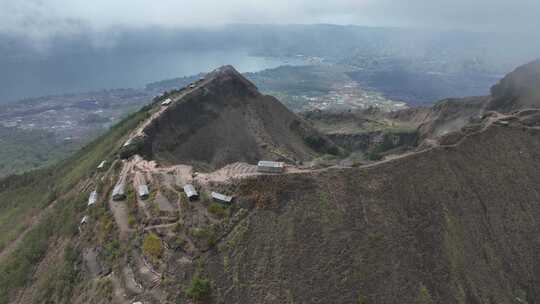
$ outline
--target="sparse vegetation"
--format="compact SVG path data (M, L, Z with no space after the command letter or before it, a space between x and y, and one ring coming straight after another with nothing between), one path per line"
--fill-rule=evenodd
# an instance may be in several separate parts
M192 278L190 286L185 290L187 296L194 300L194 301L198 301L202 300L206 298L210 295L211 291L211 287L210 283L208 279L205 279L199 276L196 276Z
M130 227L133 227L137 225L138 211L138 205L137 201L136 194L131 184L129 184L128 186L127 184L126 199L126 204L128 212L128 223Z
M163 187L162 189L161 187L161 192L170 203L175 204L178 200L179 198L177 193L167 187Z
M64 251L62 264L58 267L50 270L47 274L47 276L41 283L37 289L38 291L35 299L39 299L40 303L71 303L71 296L76 285L80 282L81 278L79 270L79 265L81 262L81 254L73 245L69 244L64 250Z
M153 233L150 233L145 236L143 243L143 251L145 255L149 257L153 260L155 261L159 260L162 256L163 252L163 245L161 240L157 235Z
M12 254L5 259L0 265L0 304L9 302L11 297L16 290L25 286L29 283L34 269L42 258L47 250L50 238L57 235L69 237L76 234L81 211L86 205L86 196L76 194L66 196L82 178L90 176L100 162L104 159L108 159L116 152L117 144L126 133L131 130L149 114L143 112L138 112L131 115L115 126L107 133L86 146L67 159L49 168L35 171L17 176L11 176L0 180L0 230L5 231L0 237L0 248L17 237L25 227L26 221L30 215L32 210L43 210L51 203L51 199L63 194L58 203L44 218L27 233ZM102 243L112 242L110 236L114 226L110 219L104 218L99 220L97 234ZM116 250L112 250L112 256L116 256ZM111 248L117 247L112 244Z
M371 151L369 151L366 155L367 159L371 161L378 161L382 159L383 157L379 151L377 150L379 149L375 149Z
M217 241L217 233L216 229L217 228L212 225L200 228L195 228L191 229L191 232L192 236L198 239L202 240L206 240L208 246L211 247L215 245Z
M107 241L104 245L103 256L105 257L105 261L110 265L113 265L121 255L122 254L120 242L116 239L112 239Z
M184 247L187 242L186 241L182 236L178 235L174 238L174 239L171 247L176 250L181 249Z
M227 217L229 209L223 205L215 202L212 202L208 207L208 212L219 218Z
M37 130L25 130L18 128L7 128L0 125L0 142L3 146L0 150L0 177L24 172L28 170L51 165L73 153L81 144L70 141L66 141L59 145L57 139L53 133Z
M28 283L32 276L32 269L36 266L47 251L51 237L56 236L67 237L72 236L77 229L77 215L84 203L81 197L63 200L37 225L30 230L24 237L21 243L16 249L0 266L0 304L8 303L12 292L18 288L24 287ZM66 253L66 257L73 260L73 253L68 250Z
M113 292L113 283L111 279L107 277L108 278L103 278L98 280L96 284L98 285L96 287L98 295L100 298L107 299L108 301L112 300Z
M357 303L355 304L367 304L367 302L365 298L362 294L359 294L357 299Z
M424 284L420 284L418 295L415 301L415 304L433 304L433 301L430 294L428 289L427 288Z

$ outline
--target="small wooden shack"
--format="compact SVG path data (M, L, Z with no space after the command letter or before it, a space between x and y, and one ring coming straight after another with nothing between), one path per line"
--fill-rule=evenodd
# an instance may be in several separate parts
M194 186L190 184L186 184L183 188L184 191L189 200L192 201L197 200L199 197L199 195Z
M125 183L122 181L115 185L115 186L112 193L112 197L113 201L121 201L125 199L126 199L125 188Z
M143 200L147 199L149 196L149 189L147 185L145 184L140 184L138 187L138 196Z
M88 206L92 206L92 205L96 204L98 197L97 191L92 191L89 196L88 201Z
M282 162L268 161L259 161L257 167L257 171L263 173L283 173L284 171L284 163Z
M171 98L168 98L164 100L161 104L163 106L167 106L171 104L172 102Z
M131 145L131 144L133 140L132 138L128 139L123 145L123 147L127 147L127 146Z
M104 160L98 165L97 169L100 170L104 169L105 166L107 162L108 161Z
M228 196L220 193L215 192L211 192L211 197L216 201L222 203L230 204L232 202L233 198L232 196Z
M136 188L137 188L137 195L138 195L140 199L144 200L148 198L150 193L149 192L149 188L146 182L146 180L144 176L141 172L136 172L134 180Z

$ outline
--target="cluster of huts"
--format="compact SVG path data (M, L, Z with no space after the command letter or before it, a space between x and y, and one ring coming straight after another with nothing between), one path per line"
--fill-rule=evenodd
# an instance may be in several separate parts
M184 192L189 200L191 201L195 201L199 199L199 195L195 188L192 184L185 184L183 188ZM211 192L211 195L212 199L218 202L223 203L229 204L233 202L233 197L221 193L215 192Z
M285 169L284 162L266 161L259 161L257 165L257 171L261 173L271 173L276 174L283 173ZM142 173L137 173L135 177L137 188L137 194L140 199L144 200L148 198L150 194L149 188ZM126 186L125 179L120 179L113 189L112 194L112 201L122 201L126 199ZM183 187L184 192L190 201L195 201L199 199L199 194L196 189L192 184L185 184ZM211 198L215 201L220 203L229 204L233 202L233 198L234 197L217 192L211 191ZM98 192L95 190L90 193L88 200L88 206L92 206L96 204L98 199ZM102 170L106 164L105 160L98 165L98 170ZM85 224L88 220L88 216L86 214L81 221L81 225ZM168 105L172 100L168 99L163 102L169 101Z
M257 167L257 171L261 173L283 173L285 169L284 162L266 161L259 161ZM199 199L199 195L195 188L192 184L186 184L183 188L185 194L190 201L195 201ZM228 204L232 203L234 197L213 191L211 193L211 198L215 201Z
M142 174L137 173L135 179L136 177L137 183L136 181L137 187L137 194L140 199L144 200L148 198L150 194L149 188ZM126 199L126 182L122 179L117 182L113 189L112 193L112 197L113 201L122 201Z

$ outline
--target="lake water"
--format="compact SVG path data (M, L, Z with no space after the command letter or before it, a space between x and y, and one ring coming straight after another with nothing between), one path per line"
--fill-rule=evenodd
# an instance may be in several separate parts
M36 60L17 62L11 62L4 60L0 60L0 103L30 97L82 92L114 88L140 88L151 82L206 72L226 64L231 64L241 72L252 72L275 67L285 64L302 64L299 62L285 61L285 59L250 56L246 52L238 51L208 52L182 52L128 53L108 52L80 55L58 56L47 57Z

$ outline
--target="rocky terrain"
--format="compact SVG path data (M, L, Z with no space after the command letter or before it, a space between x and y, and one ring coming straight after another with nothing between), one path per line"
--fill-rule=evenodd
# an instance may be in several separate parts
M261 159L287 160L292 162L308 160L317 154L329 151L337 151L337 147L317 131L297 117L273 97L261 95L255 86L230 66L225 66L208 75L191 88L177 96L169 96L174 99L172 104L159 113L140 129L140 134L134 135L140 138L142 154L165 164L203 164L215 169L237 161L253 163Z
M540 226L540 185L540 101L515 81L523 71L536 70L534 63L511 74L504 81L506 90L487 97L444 101L431 108L415 108L390 113L374 109L330 113L312 112L300 117L290 112L274 98L260 94L255 86L230 67L223 67L193 83L156 99L68 159L49 168L0 180L0 259L0 303L436 303L540 303L538 250ZM272 174L259 172L255 162L264 158L285 161L283 173ZM198 199L189 199L183 187L191 183L199 193ZM214 191L233 198L230 203L215 199ZM501 96L520 96L510 101L499 103ZM142 196L140 185L147 186L150 192ZM523 77L534 84L534 72ZM355 153L368 155L356 163ZM94 190L96 201L88 201Z
M132 112L162 95L171 93L196 81L205 74L192 75L194 76L176 78L148 84L144 89L118 89L76 94L50 96L28 99L6 104L0 106L0 127L7 143L27 142L25 149L30 153L13 153L11 148L4 152L0 162L0 176L19 173L55 162L68 156L70 152L79 148L90 142ZM406 108L406 103L386 99L380 93L364 90L344 73L348 68L329 65L314 65L312 66L286 66L254 73L245 73L246 78L255 83L262 92L278 97L289 109L295 112L316 109L337 109L344 110L376 107L387 111ZM39 149L39 144L32 141L36 136L47 140L44 145L55 147L68 146L71 149Z

